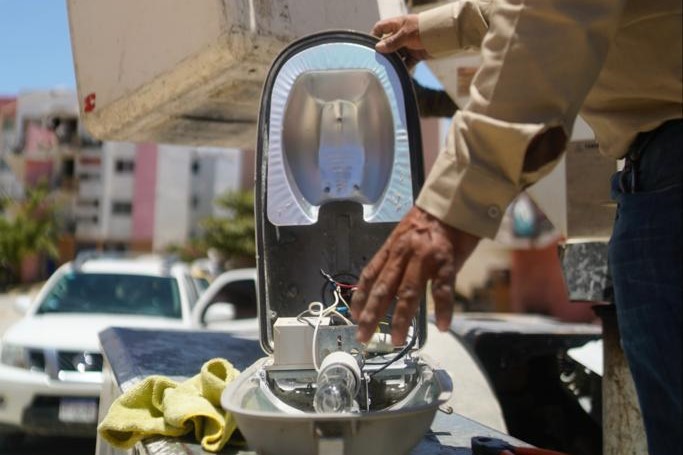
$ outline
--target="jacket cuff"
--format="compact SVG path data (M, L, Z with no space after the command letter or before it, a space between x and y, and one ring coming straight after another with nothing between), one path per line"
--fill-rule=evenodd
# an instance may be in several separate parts
M416 201L416 205L450 226L480 237L494 238L499 228L505 210L518 193L516 186L508 182L502 181L482 170L472 166L459 166L452 155L441 153L430 173Z
M461 111L455 114L449 133L445 148L438 157L416 201L416 205L451 226L477 236L491 238L495 237L504 213L510 203L521 189L522 169L525 152L531 140L546 129L544 124L519 124L502 121L468 111Z
M462 0L424 11L418 15L418 26L421 41L429 55L433 57L441 57L457 51L479 48L482 40L488 29L487 23L477 2L472 0Z

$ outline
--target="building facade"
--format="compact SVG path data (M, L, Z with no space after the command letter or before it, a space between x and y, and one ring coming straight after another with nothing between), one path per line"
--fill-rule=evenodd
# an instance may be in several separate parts
M16 107L17 103L15 97L0 97L0 197L6 197L15 198L20 197L23 193L23 185L10 166L8 160L11 148L15 141L15 129Z
M199 234L199 225L202 219L212 216L222 216L212 202L225 192L238 190L250 186L242 180L243 151L235 149L201 148L169 145L105 142L98 153L83 153L78 162L79 194L77 204L78 218L76 236L80 248L109 248L127 250L159 251L173 244L179 244Z
M19 93L17 98L0 98L0 193L20 200L26 189L39 185L47 185L58 200L65 233L62 238L71 248L63 248L62 260L68 260L80 250L97 249L160 251L172 244L181 244L199 233L199 222L206 217L221 215L212 202L226 192L253 186L253 162L248 153L236 149L208 148L169 145L98 141L90 137L79 122L76 94L68 89Z

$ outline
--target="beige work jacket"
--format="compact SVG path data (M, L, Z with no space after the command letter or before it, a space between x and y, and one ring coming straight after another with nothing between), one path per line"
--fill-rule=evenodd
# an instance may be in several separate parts
M520 191L551 171L559 160L579 111L594 130L602 152L615 158L622 158L637 133L651 130L667 120L681 117L683 112L681 0L503 0L489 1L461 0L419 14L419 30L422 41L431 56L437 57L463 49L480 48L483 62L471 84L469 103L454 117L444 150L440 154L417 200L418 206L450 225L479 236L491 237L495 235L505 208Z

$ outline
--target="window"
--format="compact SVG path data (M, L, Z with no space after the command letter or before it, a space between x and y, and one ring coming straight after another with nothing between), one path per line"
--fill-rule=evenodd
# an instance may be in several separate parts
M80 156L79 161L80 165L84 165L86 166L88 165L97 166L101 165L101 158L98 156Z
M58 140L59 144L66 145L72 145L77 146L80 139L78 135L78 119L74 117L54 117L49 120L48 128L54 132Z
M4 150L6 149L9 150L14 144L14 134L15 122L13 117L5 117L2 122L0 126L0 138L4 139L0 143L0 147Z
M132 213L132 203L128 201L112 201L112 214L124 215L128 215Z
M15 127L15 123L14 118L8 116L3 118L2 128L5 132L9 132L13 131Z
M64 159L62 162L62 172L65 178L73 178L75 174L75 163L73 158L69 159Z
M78 205L82 207L89 207L98 208L99 206L99 200L97 199L79 199L78 201Z
M194 307L199 297L199 292L196 286L194 281L190 275L183 275L183 279L184 285L187 289L186 293L188 298L188 302L190 306L190 309Z
M135 167L135 162L132 160L125 160L119 159L121 160L116 160L115 165L115 169L117 173L131 173L134 171Z
M77 177L79 181L98 181L100 180L100 176L96 174L90 173L79 173Z
M243 319L257 317L257 300L255 282L252 280L241 280L228 283L217 293L206 307L205 312L213 303L222 302L232 303L235 308L235 319Z
M41 303L37 313L70 313L125 314L145 315L172 318L181 318L181 301L177 282L174 278L138 275L95 273L76 273L65 274L55 285Z
M99 219L97 215L85 215L83 216L76 216L75 219L77 223L90 224L97 224L99 220Z
M197 293L200 295L208 288L210 284L208 280L206 278L200 277L194 277L193 275L192 280L195 286Z

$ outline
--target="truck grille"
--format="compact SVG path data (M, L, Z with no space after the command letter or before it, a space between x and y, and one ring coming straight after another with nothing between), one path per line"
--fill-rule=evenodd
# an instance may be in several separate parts
M45 356L43 352L39 350L29 350L28 354L29 360L29 369L34 371L38 371L45 372Z
M103 365L103 356L99 353L76 351L65 351L43 350L32 349L28 351L29 369L44 372L48 374L54 379L59 379L61 372L72 373L101 372Z
M57 353L58 364L60 371L76 371L80 372L93 371L102 371L103 360L102 355L98 353L82 352L71 352L61 351Z

